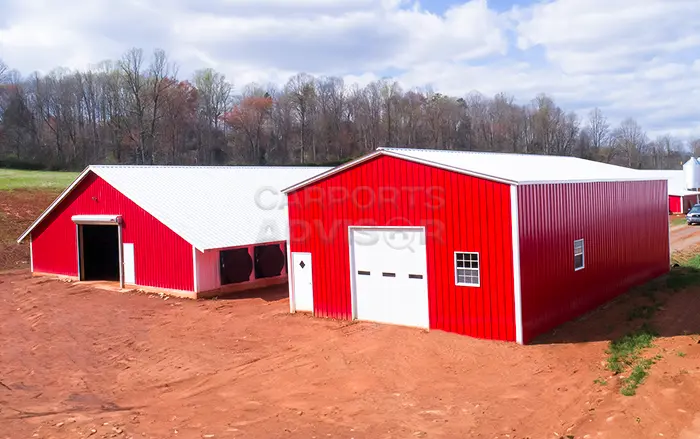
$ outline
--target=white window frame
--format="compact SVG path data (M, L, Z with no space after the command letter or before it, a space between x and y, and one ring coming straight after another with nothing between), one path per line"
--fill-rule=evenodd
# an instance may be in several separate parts
M575 240L574 241L574 265L575 271L579 271L585 268L585 243L583 238ZM576 267L576 257L578 256L580 255L582 260L582 264L580 267ZM581 247L581 252L579 253L576 252L576 248L578 243L580 243Z
M481 267L480 252L454 251L454 269L455 283L457 286L476 287L480 287L481 275ZM476 255L476 261L478 265L476 268L468 267L458 267L458 255L463 255ZM467 270L471 271L476 270L478 281L477 283L471 283L459 282L459 270Z

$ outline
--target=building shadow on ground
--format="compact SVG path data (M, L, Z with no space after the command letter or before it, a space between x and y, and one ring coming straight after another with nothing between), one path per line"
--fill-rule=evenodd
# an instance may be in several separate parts
M267 302L273 302L286 299L289 297L288 283L281 284L265 287L252 289L238 292L232 292L228 293L224 292L217 296L211 298L208 300L220 300L224 301L250 299L261 299Z
M566 323L536 338L531 344L581 343L613 340L643 328L663 337L700 334L700 270L689 267L673 267L669 273L641 286L637 287L575 320Z

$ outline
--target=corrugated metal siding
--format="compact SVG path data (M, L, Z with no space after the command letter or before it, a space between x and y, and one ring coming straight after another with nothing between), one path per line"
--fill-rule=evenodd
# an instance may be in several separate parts
M669 209L671 213L680 213L682 212L681 205L681 197L679 196L674 196L672 195L668 197L669 203Z
M74 215L116 214L123 216L123 243L134 243L135 269L135 278L138 285L189 291L193 291L193 261L192 246L96 175L91 174L32 232L34 271L73 276L78 276L76 240L76 228L70 217Z
M197 278L197 286L198 292L203 292L219 288L221 286L220 273L220 254L218 250L208 250L204 252L196 250Z
M525 342L592 309L633 287L669 271L669 246L666 181L648 181L644 182L619 182L518 186L523 329ZM585 239L585 269L574 271L574 239Z
M377 226L426 226L430 328L490 339L515 340L514 315L510 186L447 171L387 156L381 156L289 194L290 252L311 252L313 267L314 311L316 316L343 319L352 319L348 235L348 225ZM481 286L477 288L454 285L454 251L479 252L481 257ZM379 203L378 194L398 189L401 194L396 203ZM336 199L353 192L357 195L354 200L333 202L327 195L334 195ZM408 194L411 188L423 188L416 190L413 205ZM443 206L436 205L435 198L444 195ZM373 204L370 194L378 195ZM319 194L325 194L325 199L320 199Z

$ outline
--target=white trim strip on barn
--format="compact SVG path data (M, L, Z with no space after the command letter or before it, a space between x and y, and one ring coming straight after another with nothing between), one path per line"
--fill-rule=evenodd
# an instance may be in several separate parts
M632 181L664 180L666 178L643 174L638 170L572 157L525 154L497 153L465 151L398 148L378 148L375 152L284 189L283 192L289 193L336 174L381 155L393 157L483 179L514 185Z
M518 203L517 194L517 186L511 186L510 193L511 199L512 231L513 271L514 295L515 320L516 334L516 342L522 345L524 340L523 335L522 303L521 288L520 263L519 223Z
M280 189L284 187L331 169L326 167L285 167L269 166L265 167L233 166L229 167L143 166L89 166L78 177L19 238L18 242L24 240L31 232L91 172L95 174L186 241L201 251L212 249L286 241L288 233L286 200Z

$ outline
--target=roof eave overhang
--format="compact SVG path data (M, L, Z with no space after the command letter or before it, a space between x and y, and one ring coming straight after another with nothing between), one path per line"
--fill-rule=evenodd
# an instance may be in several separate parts
M665 179L647 178L640 177L638 178L620 178L598 179L565 180L561 181L553 180L531 181L522 181L514 184L521 186L530 185L555 184L564 184L573 183L577 184L582 183L614 182L624 182L647 181L666 181Z

